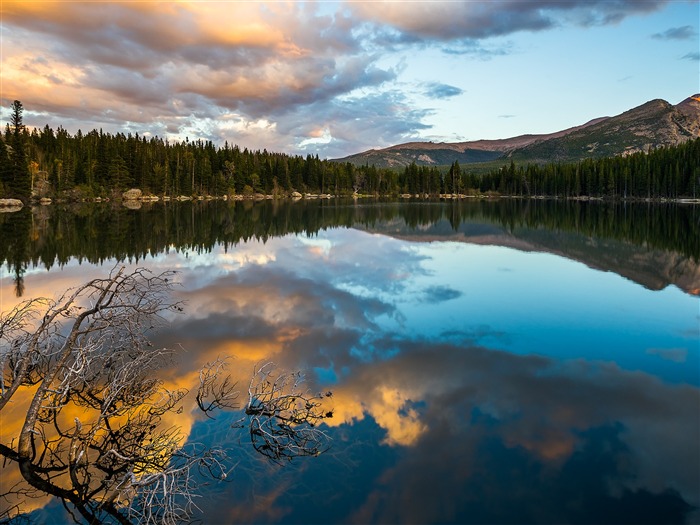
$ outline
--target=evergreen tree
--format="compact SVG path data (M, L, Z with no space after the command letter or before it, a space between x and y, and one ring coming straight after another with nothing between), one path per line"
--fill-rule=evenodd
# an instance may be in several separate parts
M120 190L126 190L131 181L129 170L127 164L121 156L118 155L113 157L108 168L108 179L110 187Z
M12 171L12 168L8 151L5 141L0 136L0 198L6 196Z
M27 202L31 194L31 179L26 156L25 145L25 131L22 114L24 109L20 100L15 100L11 106L12 112L10 123L11 134L10 139L11 152L9 156L10 161L11 171L7 185L7 192L9 196Z

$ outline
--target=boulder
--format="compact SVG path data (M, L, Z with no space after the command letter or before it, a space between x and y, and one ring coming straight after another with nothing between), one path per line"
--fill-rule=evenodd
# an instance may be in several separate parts
M137 200L141 198L142 196L142 190L138 189L130 189L122 194L122 198L125 200Z
M9 198L5 198L7 199L0 199L0 207L19 207L19 208L23 207L23 203L21 200L17 199Z
M142 203L140 200L126 199L122 201L122 205L128 209L135 210L141 209L142 205Z

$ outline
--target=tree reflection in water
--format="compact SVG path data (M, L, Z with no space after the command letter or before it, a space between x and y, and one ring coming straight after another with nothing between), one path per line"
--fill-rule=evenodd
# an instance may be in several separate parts
M169 423L169 416L182 412L188 389L170 387L156 375L175 356L171 349L153 347L148 335L166 323L167 314L182 311L182 304L169 299L174 277L173 271L155 274L141 268L128 272L125 267L115 267L106 278L94 279L56 299L34 299L22 303L0 317L0 367L2 371L0 413L13 404L26 412L18 429L4 427L0 455L17 466L22 478L14 486L5 488L2 516L11 519L22 515L26 500L47 495L59 498L76 521L95 523L177 523L189 520L196 508L198 478L225 480L231 468L225 450L218 444L208 447L194 443L185 444L178 425ZM317 455L326 450L318 445L321 431L313 427L331 414L322 411L317 400L301 391L301 376L282 373L272 383L273 366L265 365L255 376L263 380L252 382L246 412L251 418L238 424L250 424L254 448L272 459ZM196 397L198 405L209 417L215 409L237 409L235 385L227 374L224 362L208 363L200 372ZM284 379L289 376L298 379L290 390Z

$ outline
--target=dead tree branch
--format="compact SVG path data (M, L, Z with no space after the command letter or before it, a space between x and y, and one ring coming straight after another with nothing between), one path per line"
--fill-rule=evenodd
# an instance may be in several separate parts
M273 363L269 362L257 368L249 384L248 397L245 413L249 418L247 425L249 429L251 441L255 450L277 463L297 457L310 456L318 456L329 448L330 440L326 432L317 426L325 419L333 416L332 410L324 410L322 400L332 396L331 392L314 394L303 388L305 378L301 372L290 373L276 371Z
M203 476L221 481L230 475L225 450L187 444L178 427L166 427L163 416L181 411L188 389L167 389L157 373L172 361L174 353L171 349L154 347L149 340L150 331L166 324L167 313L183 311L181 304L169 300L175 274L167 272L156 275L143 268L130 271L116 266L106 278L94 279L54 300L33 298L0 316L0 413L11 404L26 410L19 433L0 446L3 461L16 464L25 482L14 491L20 499L12 500L9 494L0 494L0 519L21 515L20 500L49 494L62 500L70 513L89 523L178 523L189 520L197 510L197 480ZM328 394L311 394L302 389L303 375L276 372L270 362L257 369L248 388L248 400L244 409L254 449L276 462L302 456L315 456L328 449L329 438L317 425L333 414L322 409L321 402ZM227 373L228 359L220 358L202 367L195 396L197 407L210 419L214 411L238 409L236 385Z

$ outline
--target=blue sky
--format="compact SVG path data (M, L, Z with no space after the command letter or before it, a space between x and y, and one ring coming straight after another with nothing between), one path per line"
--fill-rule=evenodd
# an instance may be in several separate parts
M249 147L330 158L413 140L453 141L505 138L522 134L554 132L602 116L615 115L657 97L675 104L700 91L699 3L695 1L571 0L468 2L133 2L5 1L1 5L2 120L8 121L8 107L15 98L24 102L26 124L88 130L98 128L178 139L199 138Z

